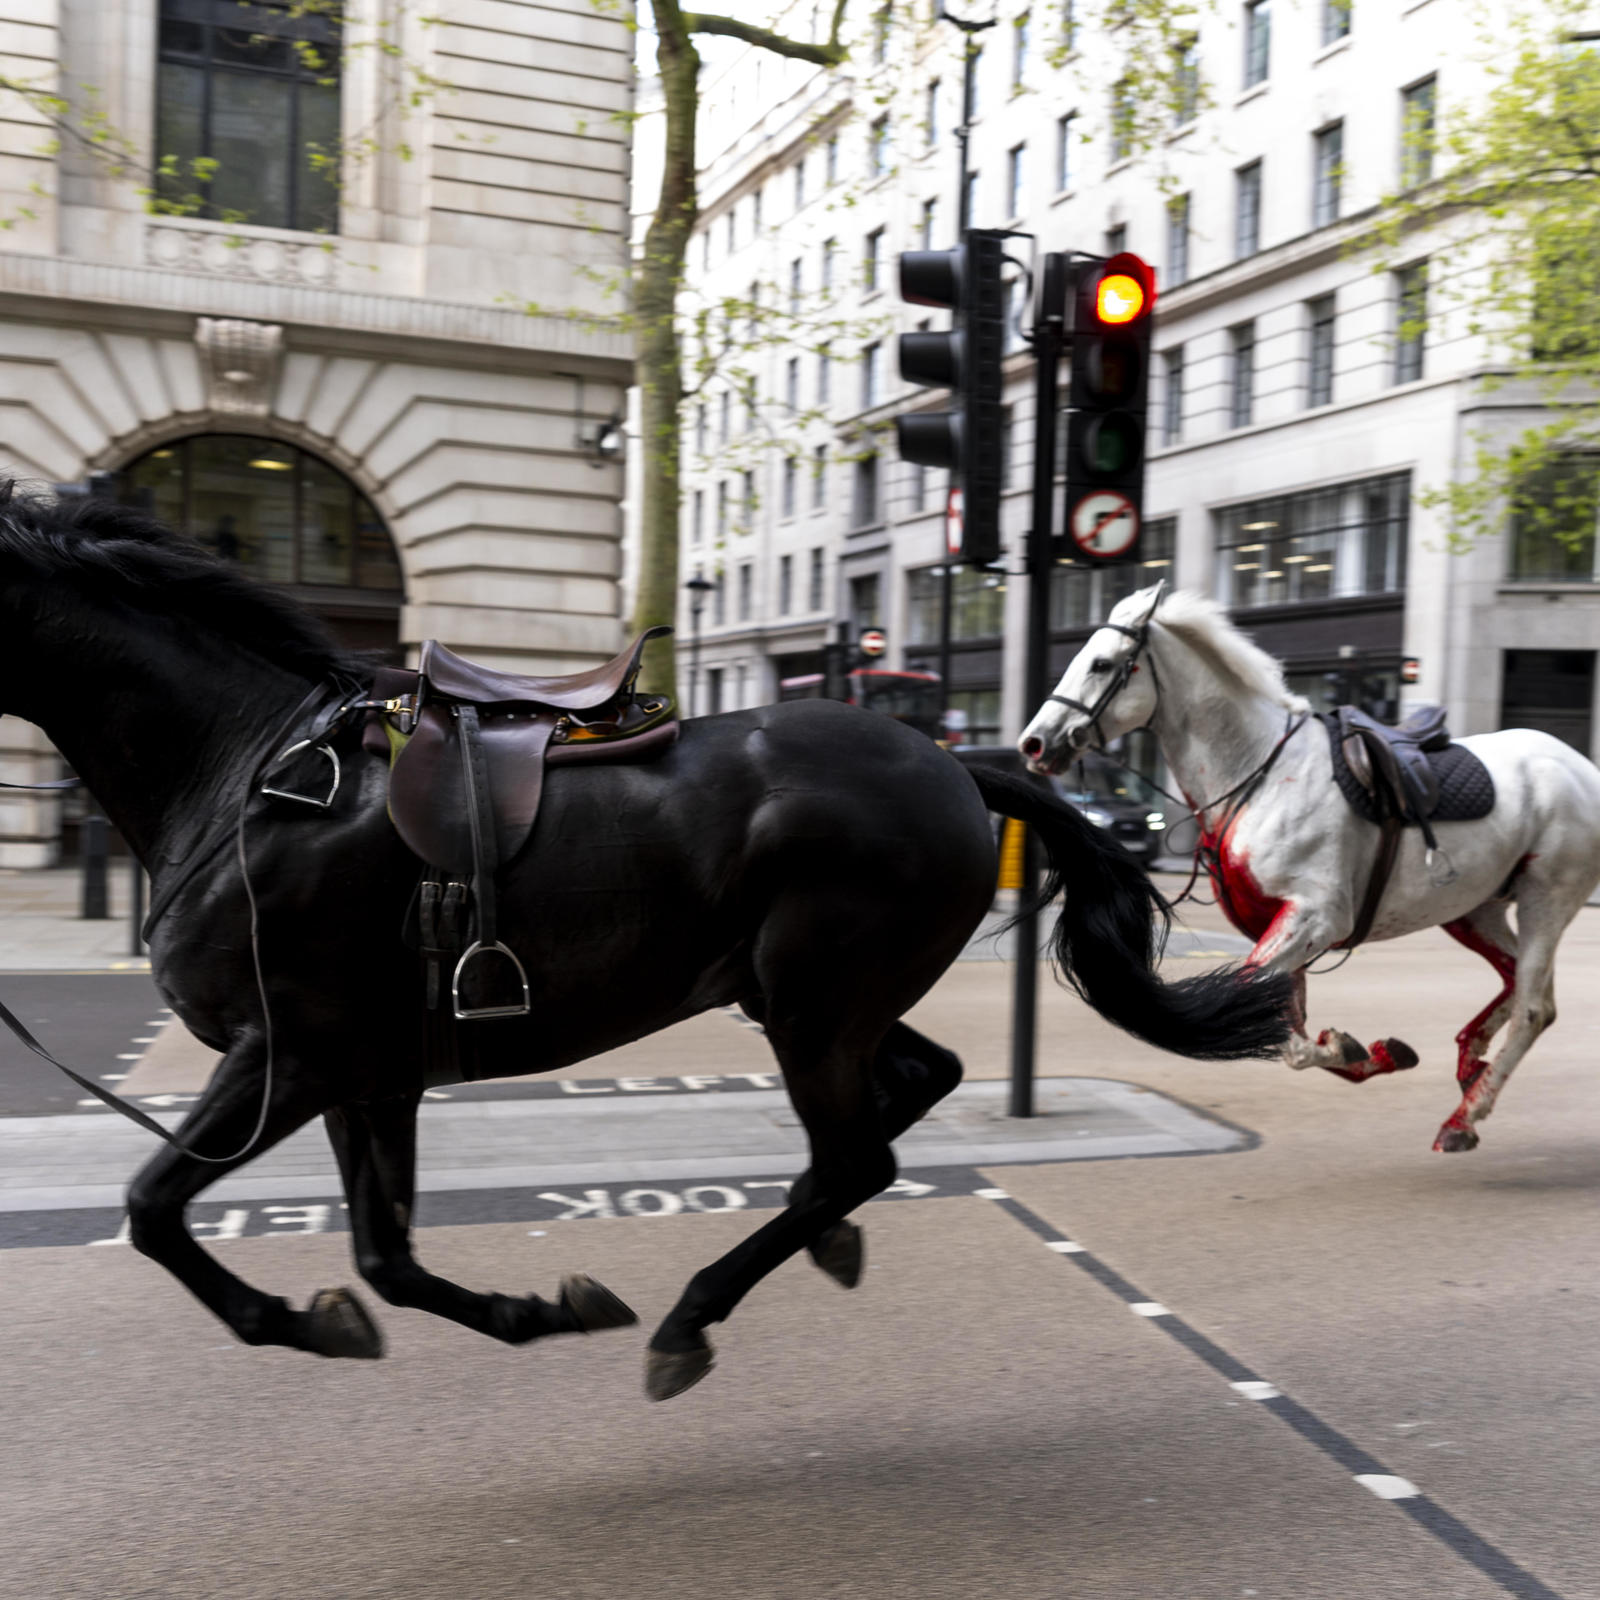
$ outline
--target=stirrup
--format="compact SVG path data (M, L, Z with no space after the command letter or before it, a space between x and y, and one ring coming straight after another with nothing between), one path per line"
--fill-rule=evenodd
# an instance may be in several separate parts
M529 1015L531 1009L530 990L525 970L516 954L497 939L490 942L475 941L461 955L455 967L452 982L453 1013L456 1020L471 1020ZM510 1004L463 1008L460 994L463 971L475 957L500 954L510 961L521 984L522 1000L520 1005Z
M263 795L291 800L324 810L331 807L340 787L342 771L338 755L328 744L304 739L292 745L282 752L267 770L268 774L283 767L291 757L306 749L312 749L328 759L332 767L331 783L325 798L275 787L264 777L260 790Z

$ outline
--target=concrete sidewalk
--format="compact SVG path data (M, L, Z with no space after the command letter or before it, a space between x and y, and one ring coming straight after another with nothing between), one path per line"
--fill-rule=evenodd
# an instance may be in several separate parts
M148 957L133 954L133 931L130 926L131 870L127 860L115 860L109 875L111 917L104 920L85 920L79 915L83 879L78 867L43 869L0 869L0 972L105 970L110 971L148 970Z

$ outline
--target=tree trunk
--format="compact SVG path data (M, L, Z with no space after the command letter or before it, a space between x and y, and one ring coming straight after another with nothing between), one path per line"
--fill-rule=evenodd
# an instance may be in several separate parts
M643 452L640 565L633 624L636 631L677 621L680 505L680 436L683 378L676 315L690 237L698 215L696 184L696 130L699 58L672 0L651 0L657 24L659 70L665 103L666 149L661 191L646 238L637 277L636 327L638 380L641 391L641 443ZM650 646L644 677L652 691L676 694L676 653L671 639Z

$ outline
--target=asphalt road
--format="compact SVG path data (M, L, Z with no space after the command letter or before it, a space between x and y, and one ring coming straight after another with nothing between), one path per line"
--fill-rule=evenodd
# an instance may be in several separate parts
M0 1000L65 1064L114 1090L168 1014L148 972L99 972L70 974L0 973ZM0 1027L0 1117L67 1113L76 1110L83 1091L27 1049L8 1031Z
M639 1374L646 1332L697 1268L750 1232L753 1207L621 1204L567 1216L443 1210L507 1202L470 1190L424 1197L441 1208L421 1236L428 1263L475 1286L552 1293L563 1269L589 1269L639 1309L645 1327L511 1351L420 1314L373 1304L390 1344L385 1362L353 1365L240 1346L152 1265L112 1241L0 1250L0 1595L127 1597L566 1597L570 1600L862 1597L1130 1600L1600 1598L1600 1389L1593 1360L1600 1315L1600 1086L1593 1066L1600 1029L1600 913L1585 912L1557 971L1564 1015L1515 1078L1476 1153L1439 1158L1427 1146L1452 1102L1450 1035L1493 992L1490 973L1439 935L1366 951L1312 988L1313 1024L1408 1037L1425 1058L1416 1072L1357 1087L1268 1064L1192 1065L1133 1046L1056 991L1045 1000L1041 1059L1051 1071L1094 1073L1185 1102L1249 1136L1207 1154L945 1166L934 1189L867 1207L868 1276L847 1296L801 1261L781 1269L715 1334L720 1364L702 1386L661 1407L643 1401ZM210 1249L253 1281L301 1302L320 1285L355 1282L336 1214L310 1215L303 1195L230 1237L224 1214L254 1201L197 1206ZM963 963L912 1019L963 1052L979 1078L1003 1071L1003 968ZM636 1047L635 1069L692 1070L666 1039ZM434 1107L441 1127L495 1106ZM692 1053L702 1069L720 1036L706 1029Z

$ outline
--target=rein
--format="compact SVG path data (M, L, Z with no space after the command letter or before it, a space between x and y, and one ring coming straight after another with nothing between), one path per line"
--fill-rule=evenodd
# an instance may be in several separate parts
M274 1071L273 1028L260 953L258 905L250 879L245 837L246 809L269 773L302 744L316 744L330 736L359 704L344 697L337 683L330 686L341 693L340 704L310 737L286 746L307 710L328 695L330 683L318 683L306 694L270 741L264 743L245 784L236 816L213 829L176 879L169 883L153 907L144 928L146 934L184 886L233 838L250 914L250 945L257 990L262 1009L266 1054L261 1107L255 1126L239 1150L223 1157L207 1156L193 1150L146 1113L61 1062L40 1043L10 1009L0 1002L0 1020L27 1049L63 1073L70 1081L190 1159L209 1165L228 1165L240 1161L257 1145L265 1129L270 1108ZM58 789L74 786L81 780L73 779L42 785L0 785L7 788ZM335 779L327 804L338 787L338 765L334 757Z

